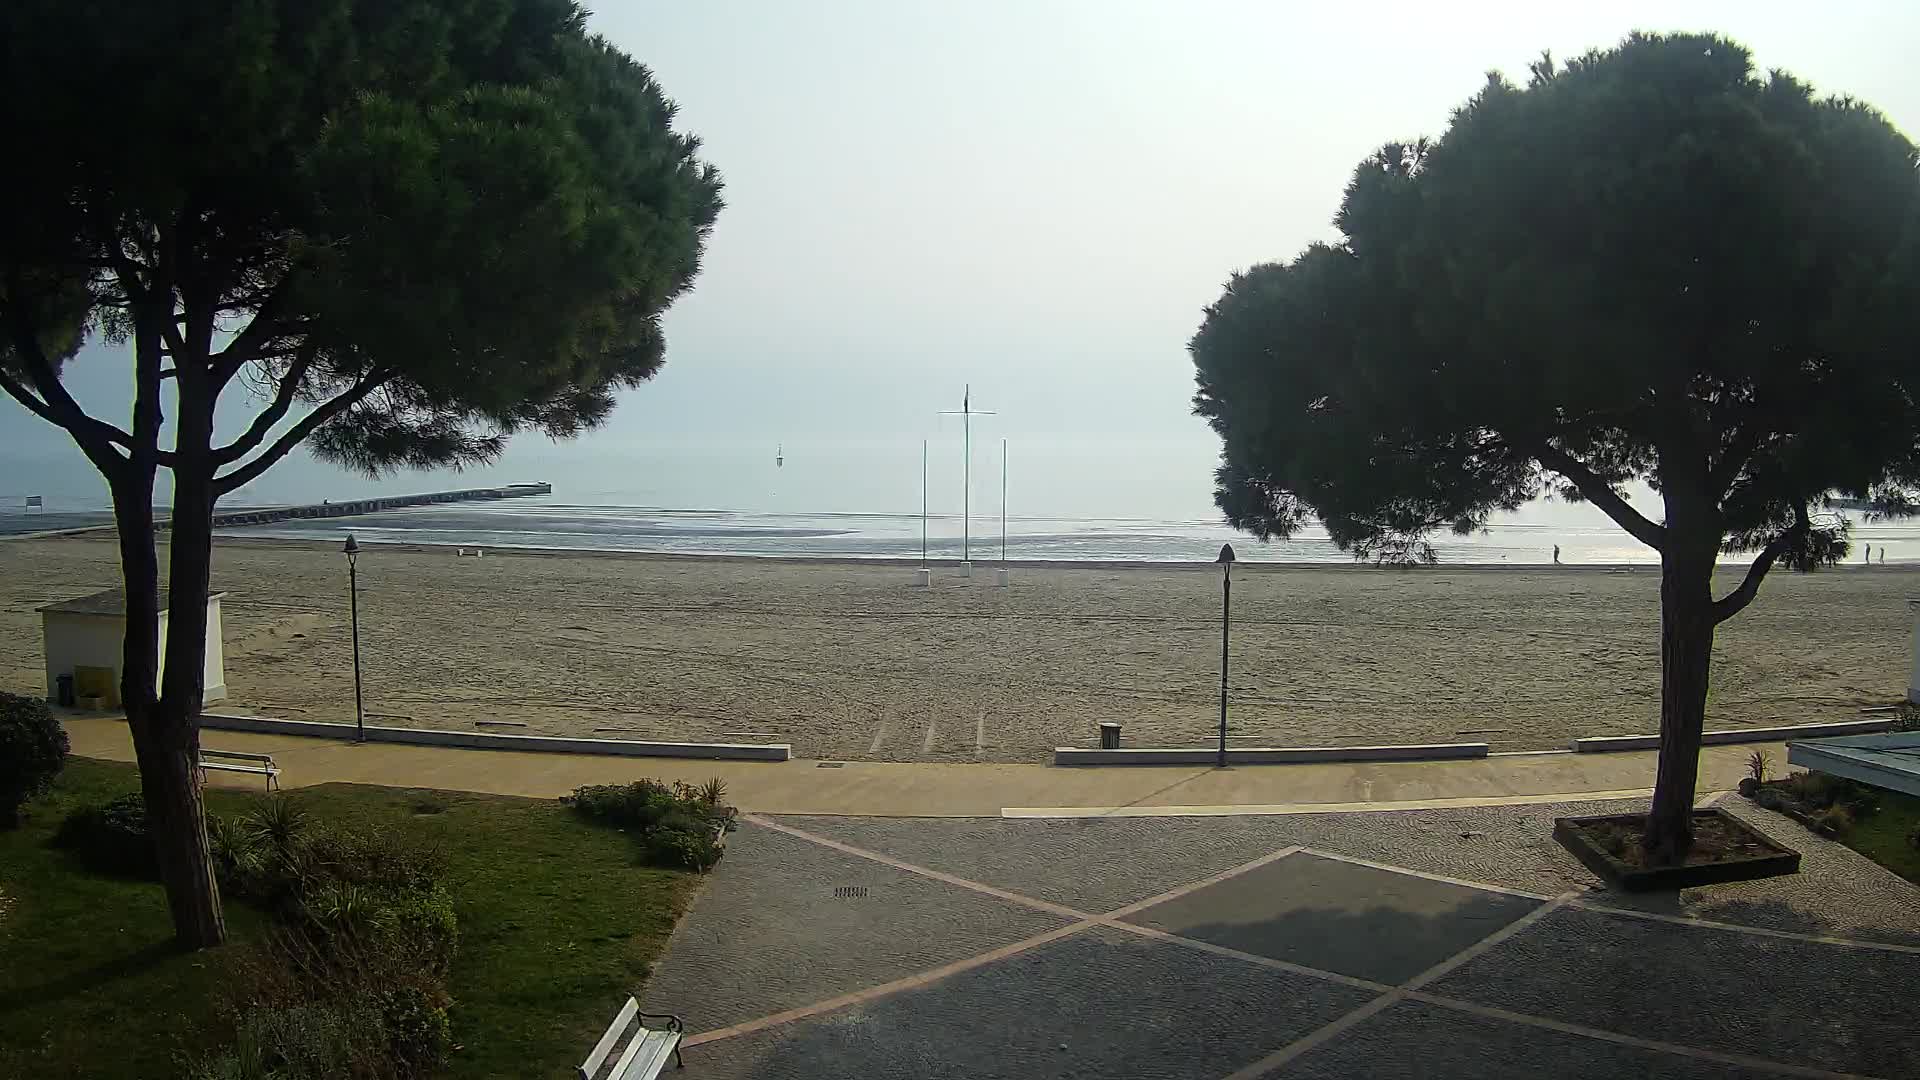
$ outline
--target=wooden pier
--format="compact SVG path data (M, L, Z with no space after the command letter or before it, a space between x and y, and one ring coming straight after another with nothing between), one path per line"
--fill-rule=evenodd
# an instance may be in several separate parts
M342 517L408 507L445 503L497 500L550 494L552 489L548 483L524 483L503 486L326 502L308 505L264 508L217 513L212 517L214 527L258 525L293 519Z

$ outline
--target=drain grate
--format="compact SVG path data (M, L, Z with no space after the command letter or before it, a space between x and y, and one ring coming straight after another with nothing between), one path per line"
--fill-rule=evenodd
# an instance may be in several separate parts
M865 898L869 897L869 886L841 886L834 889L833 894L836 899Z
M844 768L845 762L841 761L823 761L817 763L816 768Z

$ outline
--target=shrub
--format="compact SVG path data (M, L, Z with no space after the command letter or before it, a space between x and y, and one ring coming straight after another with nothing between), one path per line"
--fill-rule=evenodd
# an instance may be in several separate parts
M722 850L717 835L733 829L735 809L723 804L725 783L717 777L698 787L678 782L670 787L648 778L623 785L599 785L580 788L561 801L584 818L635 833L643 862L650 865L704 872L717 862Z
M1854 818L1870 817L1879 811L1878 798L1875 788L1846 778L1819 772L1807 772L1794 777L1786 783L1790 793L1810 812L1836 806L1844 807Z
M393 833L378 829L333 828L315 831L301 846L306 876L316 881L333 881L393 890L426 889L435 885L444 870L445 858L439 850L407 841Z
M440 852L380 829L324 826L311 819L300 803L284 796L259 800L240 818L209 821L210 843L223 886L264 905L277 916L275 926L233 960L232 1000L241 1019L233 1048L196 1064L195 1080L305 1080L310 1076L402 1080L433 1075L445 1065L452 1045L446 984L458 944L458 920L452 896L440 883L445 861Z
M193 1066L189 1074L192 1080L326 1080L355 1074L355 1034L364 1028L361 1018L331 1004L304 1003L287 1006L257 1006L247 1009L238 1020L234 1045L226 1051Z
M63 767L69 748L68 737L43 700L0 692L0 828L11 828L18 824L20 807L29 799L45 793Z
M380 1019L388 1059L393 1063L395 1074L402 1077L424 1077L432 1075L446 1063L452 1043L450 1019L445 1005L437 1002L433 996L415 986L403 985L382 992L380 996Z
M1770 756L1764 750L1753 750L1748 759L1747 766L1749 777L1757 784L1763 784L1768 780L1771 762Z
M645 830L675 806L676 799L672 790L657 781L643 779L624 785L600 785L581 787L563 801L583 817L620 828Z
M303 807L285 795L261 798L248 811L243 820L244 828L259 844L272 850L284 858L296 848L305 837L309 826L309 819Z
M1819 832L1834 837L1845 835L1854 825L1854 815L1845 804L1835 803L1813 812L1811 816L1812 823Z
M209 814L207 823L210 852L217 876L223 889L239 895L252 895L252 887L263 875L269 863L266 852L254 833L241 820Z
M55 846L74 852L86 866L100 872L150 877L157 876L157 862L148 828L144 801L140 793L130 793L98 805L83 807L69 814L56 831Z
M716 864L722 852L711 827L697 829L679 828L661 828L654 830L643 839L641 848L642 860L649 865L679 869L688 869L703 873Z

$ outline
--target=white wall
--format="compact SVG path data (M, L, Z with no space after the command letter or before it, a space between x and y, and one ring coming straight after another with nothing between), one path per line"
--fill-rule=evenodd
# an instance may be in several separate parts
M57 676L72 674L76 666L92 666L112 668L117 693L123 670L124 617L119 615L91 615L68 612L42 611L47 701L56 701ZM205 656L203 702L225 698L223 635L220 598L210 598ZM164 675L164 660L168 629L167 613L160 613L158 627L161 656L158 678Z

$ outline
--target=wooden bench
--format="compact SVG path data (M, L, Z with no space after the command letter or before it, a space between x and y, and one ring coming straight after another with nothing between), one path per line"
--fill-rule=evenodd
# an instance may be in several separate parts
M579 1080L650 1080L660 1075L670 1054L678 1067L685 1068L680 1056L679 1044L685 1031L681 1019L670 1014L647 1014L639 1011L637 1001L630 996L578 1071ZM609 1071L602 1071L604 1065L625 1038L625 1047ZM666 1028L647 1028L642 1021L649 1019L668 1021Z
M265 778L266 789L270 792L278 787L279 770L270 755L208 749L203 747L199 752L199 767L202 773L201 779L204 784L206 770L215 770L260 775Z

